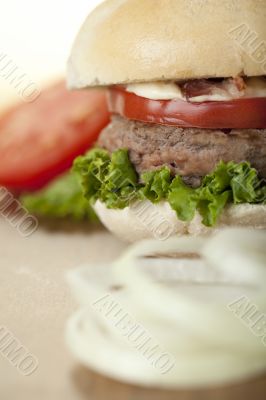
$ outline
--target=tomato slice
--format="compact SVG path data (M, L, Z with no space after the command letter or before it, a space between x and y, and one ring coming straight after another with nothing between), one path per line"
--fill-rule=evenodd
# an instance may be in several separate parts
M83 153L94 143L102 129L109 123L110 115L108 111L105 92L101 90L79 91L69 92L65 87L65 82L60 82L43 91L38 99L31 103L20 104L12 109L0 118L0 185L19 191L39 189L59 174L70 168L75 157Z
M140 121L148 123L153 123L167 125L173 125L181 127L191 127L211 129L266 129L266 98L241 99L232 101L192 103L181 100L152 100L140 97L132 93L127 92L124 88L118 87L109 88L108 95L109 110L126 118Z

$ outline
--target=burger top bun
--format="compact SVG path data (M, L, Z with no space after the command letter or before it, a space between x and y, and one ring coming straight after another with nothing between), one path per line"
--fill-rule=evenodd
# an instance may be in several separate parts
M155 238L161 240L165 240L170 237L176 235L204 235L210 234L220 229L231 226L234 227L244 227L258 229L266 229L266 205L253 205L249 204L237 205L230 205L224 211L216 227L212 229L203 225L201 216L198 213L191 222L183 222L178 219L176 213L166 201L155 205L148 201L137 202L122 210L108 209L102 202L97 201L94 207L100 219L107 229L124 241L129 242L136 242L144 239Z
M181 80L215 77L234 77L238 75L255 76L265 75L266 65L266 53L265 49L266 33L266 2L261 0L106 0L88 16L75 41L68 65L68 83L70 88L81 88L85 87L150 81Z

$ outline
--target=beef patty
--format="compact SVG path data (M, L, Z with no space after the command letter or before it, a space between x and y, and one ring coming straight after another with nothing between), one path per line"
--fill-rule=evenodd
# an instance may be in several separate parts
M216 129L216 130L193 128L182 128L170 126L151 124L128 120L118 116L114 116L111 123L104 129L99 138L98 145L106 149L110 152L123 148L128 149L130 158L136 169L139 174L145 171L153 170L166 165L170 168L173 174L182 176L187 183L194 187L198 186L204 176L213 171L218 162L222 160L226 162L232 161L236 162L249 161L252 165L259 173L260 177L266 179L266 130L247 129L239 130L233 130L226 132Z

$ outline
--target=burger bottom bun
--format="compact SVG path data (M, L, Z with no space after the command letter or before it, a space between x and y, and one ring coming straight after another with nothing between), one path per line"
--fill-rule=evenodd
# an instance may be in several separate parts
M154 238L160 240L165 240L171 236L178 235L207 235L213 233L222 228L230 226L237 227L247 227L257 229L266 229L266 205L252 205L248 204L228 206L224 211L217 225L213 228L209 228L202 224L202 218L198 213L191 222L184 222L179 220L175 212L167 202L162 202L156 205L148 201L139 201L134 203L122 210L108 209L102 202L97 201L94 208L100 219L107 229L124 241L129 242L134 242L145 239Z

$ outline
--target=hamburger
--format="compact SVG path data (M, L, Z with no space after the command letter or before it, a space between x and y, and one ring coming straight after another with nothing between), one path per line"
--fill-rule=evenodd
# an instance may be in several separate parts
M108 229L124 239L132 241L155 235L162 239L175 234L195 234L208 233L225 226L241 226L266 229L266 51L266 3L260 0L223 1L159 0L107 0L95 9L86 19L74 43L68 65L68 84L71 89L107 88L108 103L112 118L110 124L102 131L94 149L75 160L74 168L81 178L84 195L93 206L101 220Z

